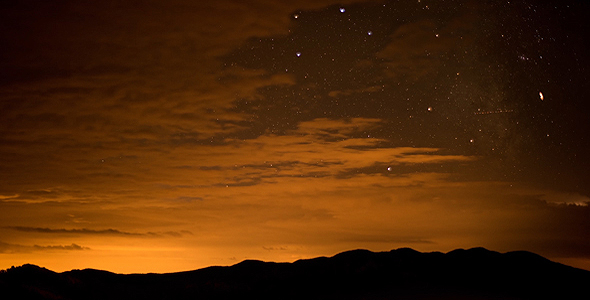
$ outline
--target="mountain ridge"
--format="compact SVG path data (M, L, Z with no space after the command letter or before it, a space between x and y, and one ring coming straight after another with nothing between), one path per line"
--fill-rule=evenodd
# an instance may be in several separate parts
M386 252L375 252L359 249L342 252L330 257L320 257L298 260L292 263L245 260L231 266L213 266L201 269L172 273L120 274L94 269L72 270L59 273L31 264L11 268L0 272L0 289L11 299L226 299L244 298L273 299L441 299L547 299L551 298L570 299L589 299L590 294L585 287L590 280L590 272L554 262L528 251L516 251L501 253L482 248L458 249L446 253L438 252L419 252L410 248L400 248Z

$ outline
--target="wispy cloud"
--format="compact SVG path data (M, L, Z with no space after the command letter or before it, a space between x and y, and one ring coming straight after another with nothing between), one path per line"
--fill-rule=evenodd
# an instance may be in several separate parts
M32 246L36 249L43 250L90 250L90 248L81 246L76 244L73 244L69 245L60 245L54 246L56 245L48 246L42 246L36 245Z
M150 236L155 237L164 235L180 237L184 234L191 233L187 231L178 232L172 231L163 232L159 233L154 232L140 233L122 231L114 229L110 229L98 230L82 228L83 229L45 228L35 227L13 226L6 226L5 228L23 232L35 233L50 234L94 235L104 235L127 236Z
M7 228L23 232L48 233L52 234L53 233L78 234L96 234L119 235L145 235L147 234L134 233L121 231L113 229L98 230L86 229L59 229L43 228L33 227L11 226L7 226Z
M90 248L78 245L73 243L69 245L52 245L44 246L36 245L30 246L0 242L0 253L7 254L25 253L36 252L59 251L70 251L91 250Z

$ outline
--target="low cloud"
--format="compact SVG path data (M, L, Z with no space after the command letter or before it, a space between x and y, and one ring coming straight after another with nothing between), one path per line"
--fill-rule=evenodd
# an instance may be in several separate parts
M95 230L82 228L84 229L57 229L34 227L12 226L8 226L4 228L6 228L18 231L25 232L39 233L58 234L79 234L102 235L124 235L137 236L146 235L148 234L135 233L120 231L115 229Z
M70 245L62 246L64 245L53 246L42 246L36 245L32 246L36 249L43 250L89 250L90 248L81 246L76 244L72 244Z
M90 248L88 247L81 246L77 244L73 243L70 245L52 245L44 246L36 245L30 246L0 242L0 253L6 254L27 253L35 252L56 251L73 251L90 250Z
M56 229L48 228L33 227L15 226L6 226L5 228L14 230L22 232L34 233L51 234L61 234L84 235L102 235L125 236L151 236L153 237L165 235L172 236L181 236L189 231L179 232L169 231L161 233L151 232L143 233L127 232L114 229L95 230L91 229L81 228L83 229L66 229L60 228Z

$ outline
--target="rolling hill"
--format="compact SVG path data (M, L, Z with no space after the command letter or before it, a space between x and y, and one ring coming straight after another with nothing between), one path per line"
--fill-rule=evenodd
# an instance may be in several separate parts
M118 274L94 269L76 270L58 273L33 265L25 265L0 272L0 289L4 299L590 299L588 284L590 280L590 271L581 270L550 261L538 255L524 251L500 253L480 248L454 250L447 253L423 253L407 248L402 248L386 252L373 252L366 250L356 250L344 252L331 257L321 257L288 263L279 263L248 260L226 267L212 267L186 272L159 274Z

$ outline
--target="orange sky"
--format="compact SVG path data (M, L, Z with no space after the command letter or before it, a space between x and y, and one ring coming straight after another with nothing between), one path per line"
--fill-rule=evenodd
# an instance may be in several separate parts
M584 167L587 161L587 118L569 109L588 97L558 80L564 77L549 71L538 73L541 83L510 71L513 65L526 70L539 70L547 57L560 62L558 45L533 57L526 46L505 63L503 52L490 58L488 51L497 46L483 36L511 18L478 23L490 8L469 0L437 5L434 1L339 1L254 1L246 5L238 1L176 1L136 4L26 1L12 5L2 4L0 37L7 46L2 52L0 152L0 269L30 262L56 271L93 268L122 273L183 271L214 265L230 265L245 259L286 261L332 254L358 248L381 251L408 246L420 251L448 251L458 248L484 247L495 251L530 250L554 260L590 270L590 200ZM330 46L320 51L344 25L360 27L359 42L382 35L382 42L358 47L352 42L333 46L346 62L330 67ZM523 27L523 36L537 28L534 43L562 38L566 32L555 32L555 22L531 23L538 27ZM412 11L390 25L373 24L371 14L391 7ZM273 52L255 52L261 44L291 51L275 60ZM328 63L297 61L296 50L306 57L326 58ZM574 52L584 48L573 38L563 43ZM511 112L482 115L473 112L500 109ZM309 33L305 24L308 16L318 23ZM558 18L576 13L563 7ZM551 10L530 0L538 11ZM539 101L537 87L548 90ZM512 98L522 91L531 98ZM582 66L572 72L588 75ZM436 8L441 16L427 13Z

